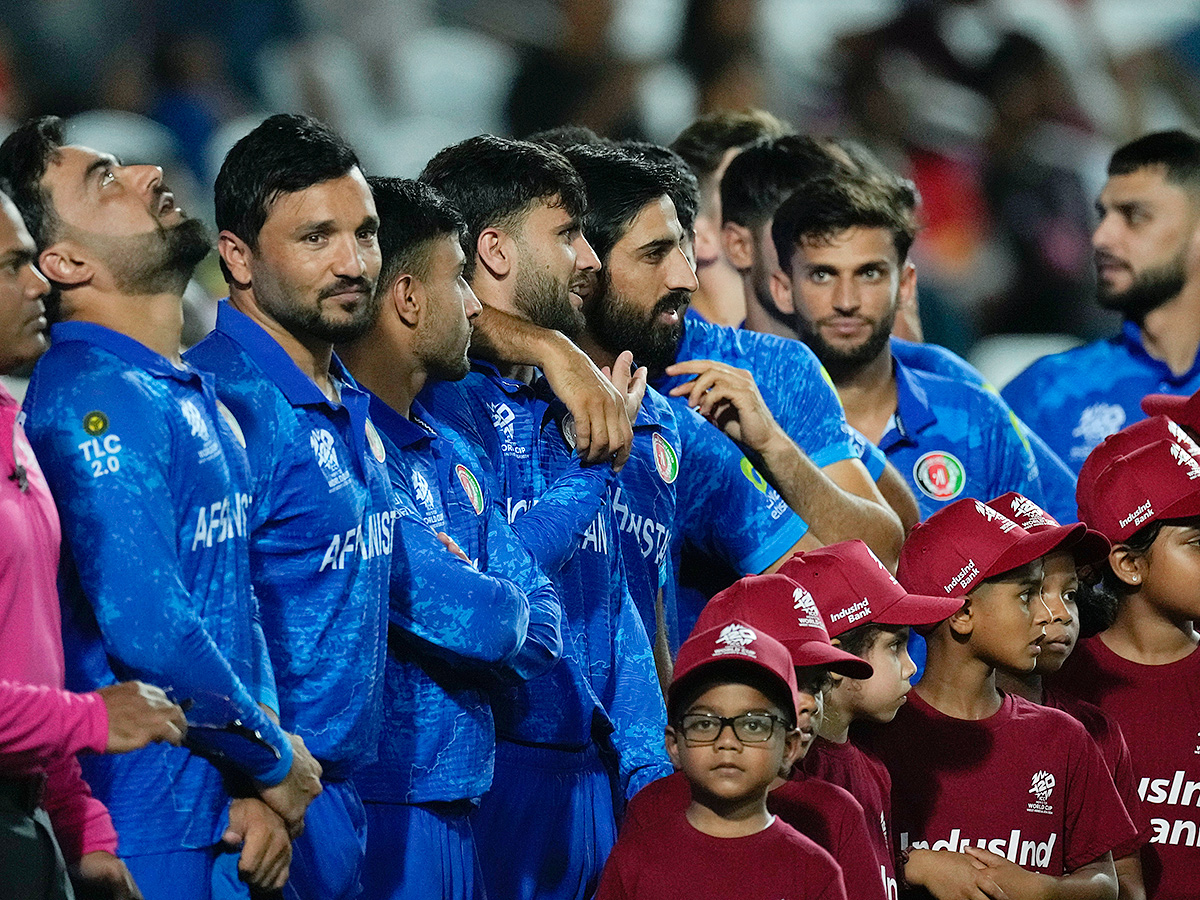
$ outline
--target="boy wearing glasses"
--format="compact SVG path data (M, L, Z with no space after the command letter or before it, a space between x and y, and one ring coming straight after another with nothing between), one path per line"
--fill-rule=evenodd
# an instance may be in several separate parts
M666 748L672 762L690 784L691 802L684 812L664 815L656 825L620 837L602 874L597 900L648 898L659 900L714 900L728 896L730 884L737 884L739 900L845 900L841 871L827 852L767 811L767 791L777 777L786 777L801 749L797 726L797 684L790 652L775 639L739 620L730 620L691 637L681 646L667 700ZM703 875L697 873L696 860L704 860Z

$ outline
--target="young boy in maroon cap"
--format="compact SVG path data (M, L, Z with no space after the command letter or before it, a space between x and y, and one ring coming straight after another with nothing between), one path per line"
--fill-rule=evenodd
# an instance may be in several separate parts
M775 638L790 652L796 671L798 687L798 727L801 733L800 759L804 758L819 727L823 695L832 673L853 678L870 677L870 665L832 645L815 606L799 586L784 576L775 574L746 577L713 597L704 608L694 630L697 634L735 618ZM844 789L806 774L797 762L787 779L777 779L768 792L767 809L829 852L841 868L847 896L856 900L887 900L884 884L872 859L861 851L870 841L862 805ZM622 833L632 833L656 822L665 812L686 810L692 794L682 771L647 785L633 798L627 810Z
M790 654L782 644L744 622L733 620L692 636L681 646L667 700L666 748L674 766L685 775L691 789L691 802L684 812L665 812L655 825L621 835L606 864L596 899L643 898L647 900L722 900L734 893L741 900L846 900L841 872L830 855L766 809L769 785L789 771L800 750L795 673Z
M1082 723L1101 752L1125 808L1138 831L1127 846L1112 848L1119 889L1118 900L1134 900L1145 897L1140 851L1152 833L1138 797L1130 753L1119 723L1094 705L1046 687L1045 678L1060 671L1077 643L1082 629L1081 603L1093 624L1104 614L1086 607L1095 603L1096 596L1080 579L1081 569L1089 572L1107 558L1111 543L1100 533L1089 528L1071 548L1054 550L1043 558L1044 573L1040 597L1050 617L1033 672L997 671L997 685L1003 691L1052 708L1060 709ZM989 506L1003 513L1032 534L1061 526L1051 515L1020 493L1010 492L988 502ZM1100 630L1094 626L1088 637Z
M1175 900L1200 897L1200 708L1200 640L1193 623L1200 615L1200 455L1194 442L1171 420L1158 416L1135 424L1107 438L1084 462L1077 490L1081 520L1107 537L1114 545L1102 570L1101 587L1117 597L1116 621L1100 635L1084 640L1052 683L1054 690L1092 702L1120 722L1131 752L1134 777L1152 828L1151 841L1142 848L1143 876L1148 897Z
M904 880L939 898L971 896L1115 898L1117 886L1110 850L1129 842L1134 830L1098 749L1081 724L1066 714L997 690L996 668L1032 671L1049 618L1040 598L1044 555L1080 540L1084 525L1064 526L1032 535L1001 513L972 498L953 502L913 529L902 551L897 577L908 590L924 595L963 598L963 606L928 634L927 671L891 724L864 736L889 769L893 783L892 802Z
M849 740L850 725L856 721L889 723L905 700L915 668L907 652L909 626L928 626L944 620L962 605L960 600L908 594L862 541L848 541L792 556L779 570L798 583L819 611L832 638L845 650L867 661L873 673L865 679L853 675L834 679L817 738L803 763L806 773L847 789L863 806L878 868L888 897L898 897L894 849L891 839L891 778L881 761Z

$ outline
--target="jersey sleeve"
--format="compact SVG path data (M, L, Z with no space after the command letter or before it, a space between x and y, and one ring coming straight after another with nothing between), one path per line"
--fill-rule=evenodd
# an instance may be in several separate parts
M43 770L60 757L73 755L84 750L103 752L107 744L108 724L104 702L98 694L77 694L46 686L0 681L0 772L12 775L30 774Z
M706 554L718 557L739 574L759 574L778 560L805 535L809 526L794 513L731 440L690 410L680 410L677 418L682 446L682 461L677 486L676 526L688 542Z
M847 425L848 433L856 456L864 464L872 481L878 481L885 469L887 460L886 455L874 444L867 440L865 436L851 426Z
M205 628L183 579L168 477L172 433L160 406L132 381L96 373L97 385L76 378L71 390L57 393L45 416L30 416L28 433L58 503L64 538L69 545L80 582L90 602L108 654L120 669L120 677L133 677L164 688L180 700L191 700L198 722L213 714L223 723L238 719L245 730L267 742L271 751L264 754L261 741L242 737L220 728L192 730L187 738L190 748L222 757L264 784L277 784L291 768L292 748L284 733L262 712ZM105 438L119 438L119 468L106 468L99 478L89 460L90 438L81 423L100 397L113 425Z
M1117 791L1112 777L1095 742L1077 722L1070 720L1076 734L1070 753L1067 794L1066 829L1063 860L1069 873L1112 851L1128 848L1136 836L1136 830Z
M48 768L43 803L52 823L56 837L68 863L74 863L86 853L101 851L116 854L118 845L117 835L106 807L92 795L89 787L83 779L79 763L74 755L59 756Z
M799 341L780 339L779 343L771 342L772 355L756 368L756 376L764 378L764 396L775 418L787 433L818 467L822 468L847 459L857 458L842 405L829 375L809 348Z
M1001 399L986 390L978 396L985 405L984 411L991 421L990 449L987 456L991 461L991 496L995 497L1009 491L1016 491L1046 509L1046 500L1039 474L1038 465L1019 421L1015 415Z
M608 497L608 489L616 475L608 464L585 467L576 455L566 469L532 507L516 517L511 525L545 572L556 572L563 567L580 544L585 532Z

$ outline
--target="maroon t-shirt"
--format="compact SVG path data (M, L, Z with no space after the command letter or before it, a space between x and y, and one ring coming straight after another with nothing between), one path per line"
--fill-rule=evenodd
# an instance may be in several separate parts
M841 868L847 897L857 900L894 900L896 894L886 894L877 866L862 849L870 843L862 808L856 799L841 788L805 774L798 767L793 769L791 779L770 792L767 799L768 810L830 853ZM621 835L632 835L656 824L663 818L684 813L691 802L690 786L681 772L650 783L635 795L627 808Z
M1151 840L1142 850L1143 873L1148 895L1156 900L1194 900L1200 896L1200 680L1200 649L1172 664L1152 666L1131 662L1115 654L1097 637L1081 641L1054 681L1055 690L1093 703L1119 722L1131 754L1133 772L1139 798L1152 826Z
M1137 794L1137 786L1133 771L1131 754L1120 727L1115 720L1091 703L1069 695L1063 695L1049 688L1044 688L1042 705L1062 710L1081 722L1096 743L1113 779L1115 786L1136 829L1137 833L1126 846L1113 848L1114 859L1132 855L1150 840L1153 832L1149 818Z
M731 896L743 900L847 900L841 873L831 855L776 816L766 829L753 835L735 838L720 838L704 834L691 825L682 811L661 815L656 822L636 831L623 831L604 868L595 900L728 900Z
M862 805L871 843L875 850L879 869L889 897L898 896L898 888L895 874L895 852L891 840L891 779L887 769L879 759L849 741L840 744L818 737L811 746L802 764L807 773L846 790Z
M892 814L899 850L915 847L961 851L967 845L980 846L1028 869L1055 876L1071 872L1126 844L1135 832L1097 747L1080 723L1065 713L1007 694L998 712L979 721L950 718L928 705L914 690L892 723L863 732L871 748L886 765L892 777Z

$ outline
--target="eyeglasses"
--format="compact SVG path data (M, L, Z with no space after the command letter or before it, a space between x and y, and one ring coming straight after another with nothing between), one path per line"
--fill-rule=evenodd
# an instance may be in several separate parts
M769 741L774 733L776 723L787 726L783 719L771 713L747 713L732 717L724 717L701 713L683 715L679 727L685 739L691 744L706 744L715 742L726 726L731 727L736 738L743 743L763 743Z

